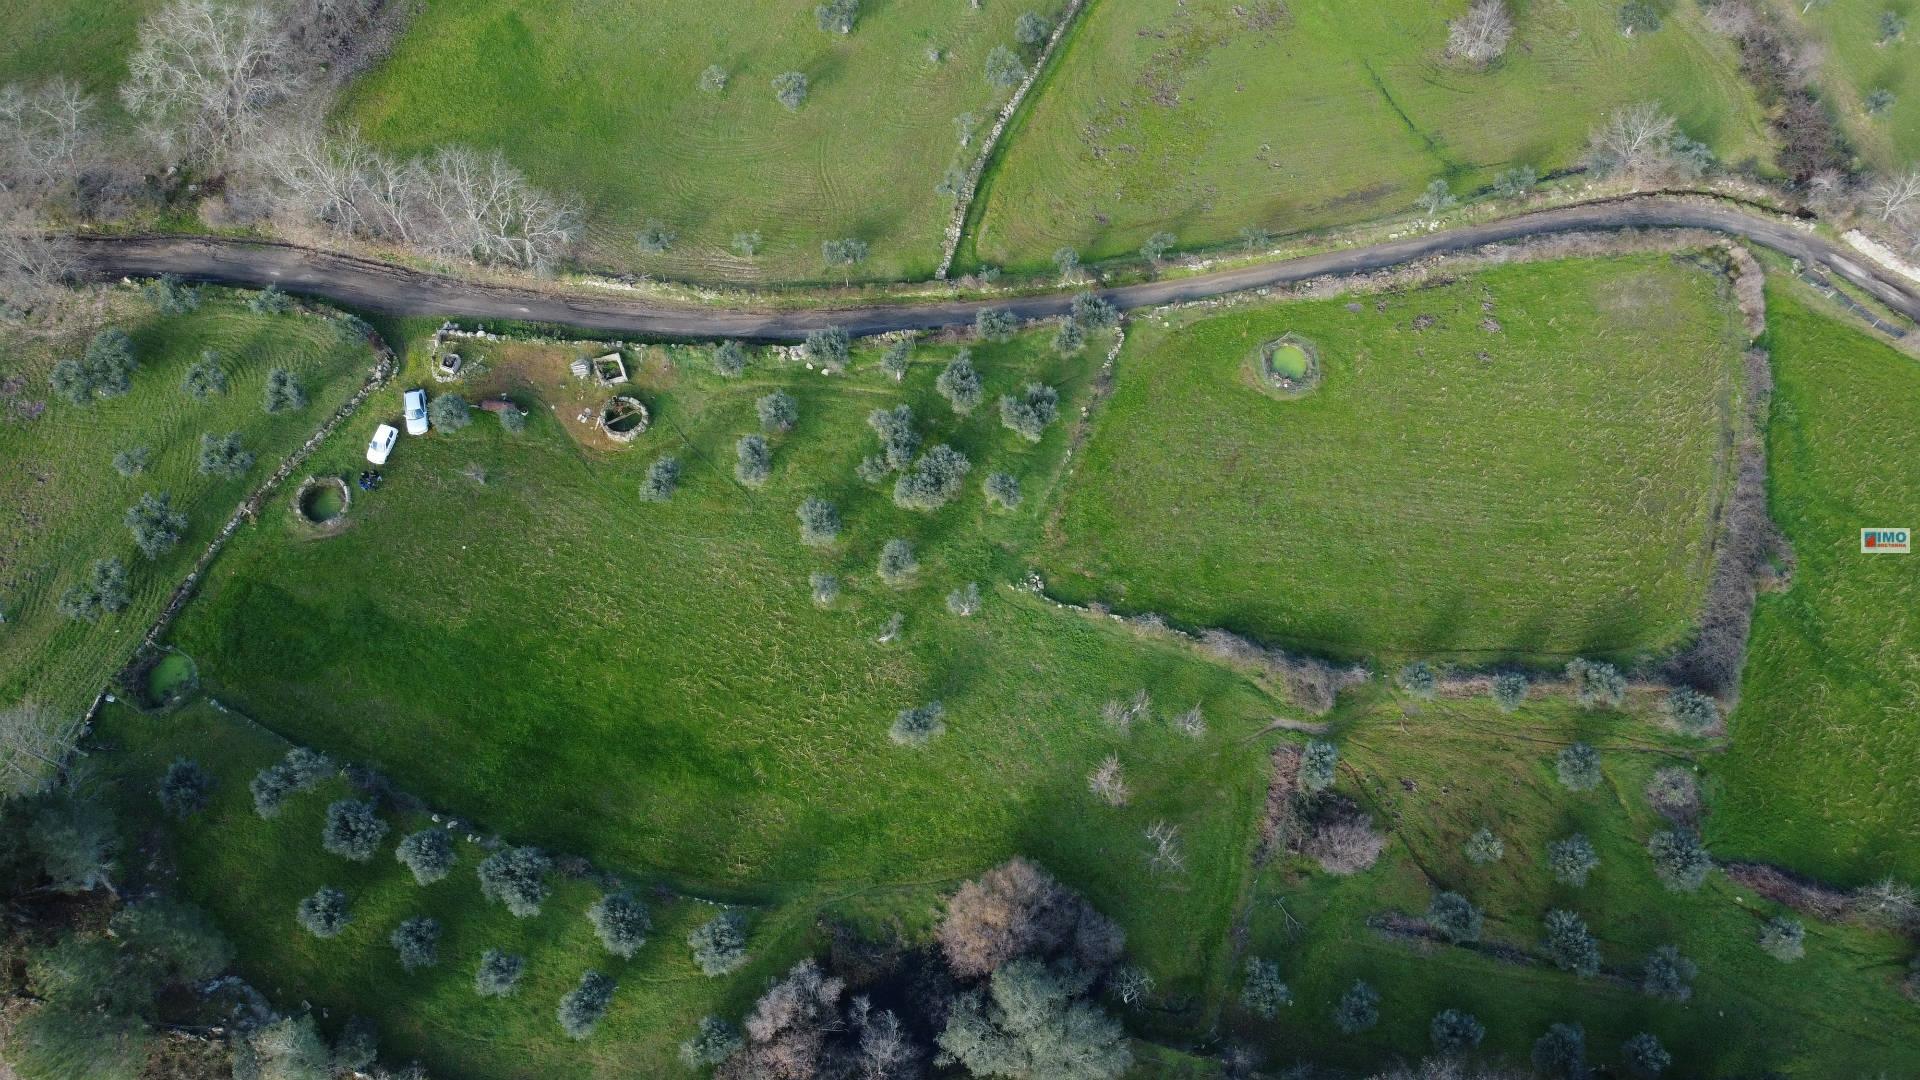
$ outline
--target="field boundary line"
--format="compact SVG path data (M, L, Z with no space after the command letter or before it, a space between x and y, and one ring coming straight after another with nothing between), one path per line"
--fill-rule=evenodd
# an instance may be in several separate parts
M1001 142L1031 90L1042 78L1050 62L1090 0L1069 0L1046 45L1033 63L1026 77L1001 109L995 123L982 143L981 151L967 173L946 227L942 258L934 274L935 280L946 280L966 233L980 181L997 155Z

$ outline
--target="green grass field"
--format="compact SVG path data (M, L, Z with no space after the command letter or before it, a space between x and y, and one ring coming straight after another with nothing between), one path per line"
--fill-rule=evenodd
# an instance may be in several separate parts
M582 446L540 408L524 436L507 435L487 416L458 434L402 440L379 491L356 500L340 535L313 541L288 522L266 524L231 545L171 640L194 658L208 692L290 737L384 769L406 788L517 840L587 855L636 879L790 912L771 949L781 965L799 956L814 910L883 902L893 894L920 925L936 892L1018 851L1036 857L1116 916L1165 988L1204 1003L1223 986L1226 930L1243 877L1266 755L1255 734L1279 706L1241 677L1176 649L1071 616L1001 584L1017 577L1068 439L1061 422L1035 447L1002 429L991 403L959 423L931 388L946 349L925 348L902 388L878 372L865 352L854 376L833 380L763 361L741 381L723 382L691 351L655 352L636 379L657 426L624 453ZM550 999L520 1001L498 1042L442 1045L435 1016L398 980L371 992L404 1046L470 1075L588 1075L592 1060L555 1053ZM901 509L852 473L870 443L867 410L909 400L930 440L961 446L976 463L961 501L931 516ZM753 985L654 986L652 953L593 1058L662 1063L702 1010L744 1007ZM236 923L291 904L317 886L327 867L291 840L270 873L222 872L246 850L187 856L187 878L248 881L197 894ZM360 976L347 951L318 954L270 928L246 931L249 962L293 993L347 1006ZM1062 361L1027 339L975 350L990 400L1035 376L1060 385L1071 417L1104 346ZM763 491L740 488L730 474L734 438L753 427L753 399L777 384L800 400L801 425L775 442L774 478ZM1212 734L1195 741L1156 721L1121 739L1099 718L1101 703L1147 687L1166 715L1200 702ZM555 399L566 351L548 349L549 370L508 349L477 385ZM1145 869L1144 827L1161 817L1182 825L1193 870L1177 885L1155 884ZM923 751L892 746L885 733L896 711L933 698L945 702L947 733ZM818 553L799 544L794 507L814 493L837 500L848 524L837 546ZM396 406L398 387L377 399L315 459L314 470L353 470L367 430ZM1137 790L1128 808L1108 811L1087 794L1085 774L1117 749ZM913 587L889 589L871 569L883 540L912 537L922 565ZM649 461L668 450L680 455L684 483L670 503L645 504L635 491ZM1028 500L1011 516L985 510L978 483L990 469L1019 474ZM945 594L969 579L983 584L983 610L968 620L947 612ZM838 572L844 592L830 610L810 602L807 574ZM204 739L183 719L155 758ZM876 644L892 612L906 616L900 643ZM447 973L447 995L465 994L470 971Z
M1544 173L1574 164L1594 123L1613 107L1649 99L1660 101L1726 161L1768 156L1763 120L1736 70L1732 49L1700 28L1694 4L1670 4L1664 29L1628 40L1617 31L1617 4L1568 0L1517 5L1518 28L1506 56L1484 73L1445 62L1446 20L1466 8L1466 0L1393 2L1367 5L1310 0L1282 4L1203 0L1141 0L1093 4L983 188L978 230L968 239L973 258L1023 269L1044 267L1058 246L1072 246L1087 260L1132 254L1153 231L1168 230L1186 247L1232 242L1245 225L1285 233L1404 214L1432 178L1445 177L1458 195L1486 185L1500 170L1525 163Z
M1803 13L1801 22L1824 48L1823 82L1831 91L1857 147L1872 165L1894 172L1920 160L1920 30L1909 30L1904 39L1881 46L1879 22L1884 12L1897 11L1912 20L1917 12L1882 0L1837 0L1816 5ZM1866 96L1885 89L1894 95L1893 105L1878 117L1865 112ZM1803 0L1790 6L1797 11L1806 6Z
M30 701L77 713L128 658L166 599L243 496L324 421L355 388L373 358L364 344L344 342L335 324L306 315L252 315L236 294L208 290L203 307L189 315L159 316L129 292L113 299L109 318L130 331L139 361L131 392L81 408L50 391L47 376L56 360L84 352L87 333L52 342L17 340L6 343L4 437L0 439L0 505L7 507L7 527L0 536L0 602L7 618L0 642L0 703ZM132 607L92 624L70 620L55 609L60 596L98 558L120 557L131 574ZM165 490L191 520L182 543L156 561L141 556L121 518L142 493ZM203 476L196 466L200 435L236 431L258 461L247 474L234 479ZM230 383L227 394L197 403L181 390L183 371L208 349L217 350ZM279 366L293 371L310 399L305 410L269 416L261 408L267 372ZM153 452L145 473L123 478L111 465L116 452L138 446ZM45 413L28 421L23 409L44 402Z
M927 277L938 262L948 202L934 191L948 165L972 158L958 148L953 118L970 111L985 125L1005 97L983 78L985 57L995 45L1013 45L1012 27L1021 7L908 0L866 6L851 36L824 33L815 26L813 0L739 0L637 7L612 0L458 0L425 6L389 60L355 85L337 116L388 149L417 153L450 142L503 150L541 186L582 196L590 209L586 263L696 279L838 281L842 274L822 264L821 242L851 236L869 242L873 253L856 278ZM775 75L796 70L808 75L811 96L796 112L777 103L769 84ZM670 251L648 255L636 247L635 230L653 219L678 233ZM730 250L736 232L760 231L765 248L751 260ZM705 92L696 85L704 69L715 63L730 72L724 92Z
M1487 1027L1486 1051L1524 1063L1533 1041L1553 1022L1577 1021L1584 1026L1592 1065L1618 1065L1622 1040L1651 1030L1675 1056L1671 1076L1746 1076L1770 1069L1805 1077L1907 1075L1916 1064L1920 1017L1895 986L1909 950L1894 934L1807 921L1806 957L1786 966L1758 949L1758 929L1781 909L1716 875L1698 894L1669 894L1654 877L1644 842L1666 823L1649 808L1642 791L1657 767L1690 764L1724 781L1717 758L1618 712L1582 712L1557 703L1534 703L1509 716L1481 701L1419 701L1374 690L1350 699L1332 715L1346 764L1338 789L1359 801L1394 835L1379 865L1351 878L1332 877L1304 859L1281 860L1262 872L1256 888L1249 954L1278 960L1295 1000L1272 1024L1234 1010L1234 1030L1263 1044L1275 1064L1303 1058L1355 1068L1371 1067L1387 1053L1415 1057L1428 1051L1428 1020L1444 1007L1472 1011ZM1393 941L1366 925L1368 916L1393 909L1419 917L1440 889L1458 891L1487 912L1483 940L1535 952L1549 908L1577 910L1600 940L1604 975L1584 980L1545 965L1519 966L1461 948ZM1701 970L1689 1003L1666 1004L1605 976L1608 972L1636 979L1647 952L1675 943ZM1585 887L1557 884L1546 867L1545 845L1577 830L1589 836L1601 860ZM1362 1036L1344 1037L1327 1021L1334 1002L1359 977L1381 991L1380 1026ZM1577 738L1601 749L1605 781L1592 792L1569 794L1553 778L1552 755ZM1505 858L1483 867L1466 860L1460 845L1484 824L1505 840ZM1722 812L1709 802L1709 828Z
M62 74L102 98L109 110L116 111L113 92L126 73L126 57L134 48L139 21L160 5L159 0L16 0L7 7L8 32L0 43L0 84L17 81L36 81Z
M1920 874L1920 781L1910 767L1920 746L1914 719L1920 700L1920 578L1910 556L1862 556L1858 546L1861 527L1903 527L1920 518L1920 482L1911 465L1920 446L1920 363L1810 308L1800 289L1776 286L1769 289L1769 338L1777 387L1770 434L1771 512L1793 544L1798 563L1790 591L1760 601L1741 705L1731 719L1732 748L1720 776L1725 813L1712 822L1711 837L1732 854L1778 862L1843 883L1862 884L1889 872L1910 879Z
M1120 381L1067 485L1043 555L1050 589L1335 655L1450 656L1481 663L1508 656L1549 662L1573 654L1625 656L1682 641L1694 621L1705 581L1708 525L1722 481L1726 419L1741 338L1711 274L1660 255L1503 267L1445 286L1375 297L1280 303L1178 317L1170 328L1138 323L1119 362ZM1259 347L1291 330L1316 343L1324 376L1316 389L1297 400L1270 396L1254 378Z

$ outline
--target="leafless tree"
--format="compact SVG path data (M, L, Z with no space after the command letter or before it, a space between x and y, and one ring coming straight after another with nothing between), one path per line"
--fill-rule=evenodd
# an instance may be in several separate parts
M128 77L119 90L123 103L139 123L141 134L159 151L177 159L199 161L223 168L236 149L262 133L269 110L307 85L307 75L294 56L281 18L262 6L221 3L216 0L173 0L142 24L137 50L128 59Z
M1857 890L1853 897L1853 906L1861 915L1897 930L1920 918L1920 901L1914 888L1888 875L1880 880Z
M1338 875L1352 874L1371 867L1385 847L1385 839L1373 831L1370 817L1361 815L1322 822L1316 826L1306 845L1306 851L1319 862L1326 872Z
M1149 866L1157 873L1183 873L1187 865L1184 847L1178 826L1158 819L1147 827L1144 834L1149 843Z
M1175 717L1173 722L1175 729L1192 738L1203 738L1207 731L1207 726L1203 711L1198 703L1189 709Z
M891 1010L873 1011L868 997L858 996L853 999L849 1010L853 1026L858 1034L857 1074L861 1080L902 1080L919 1074L918 1066L921 1053L897 1015Z
M1476 0L1465 14L1449 22L1448 56L1483 67L1497 58L1506 50L1514 29L1513 22L1504 0Z
M1866 194L1867 205L1882 222L1892 222L1920 209L1920 166L1914 166L1900 174L1881 180L1870 187Z
M64 767L78 740L82 724L79 715L60 712L29 702L0 711L0 799L33 794L43 789Z
M1150 973L1141 967L1129 964L1116 969L1110 977L1109 984L1115 994L1123 1004L1131 1006L1149 996L1154 991L1155 981Z
M1127 804L1130 793L1123 776L1121 762L1116 755L1110 755L1088 776L1088 784L1091 792L1110 806L1118 807Z
M68 309L69 292L63 287L75 267L76 257L70 240L49 234L22 198L0 189L0 320L16 326L45 330L58 329L61 314Z
M1654 103L1648 102L1619 108L1590 134L1588 157L1590 166L1598 172L1640 178L1658 175L1670 167L1677 126L1675 120Z
M81 171L93 161L100 151L99 131L94 121L95 99L64 78L58 78L31 88L16 84L0 87L0 185L22 197L44 198L56 190L70 186Z

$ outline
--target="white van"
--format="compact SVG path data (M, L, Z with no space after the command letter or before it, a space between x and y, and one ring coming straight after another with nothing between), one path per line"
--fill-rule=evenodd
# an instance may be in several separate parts
M391 425L381 424L375 430L368 446L366 454L367 460L376 465L384 465L397 441L399 431Z
M427 412L427 396L424 389L415 388L405 392L403 396L403 410L406 433L411 436L419 436L425 434L429 427Z

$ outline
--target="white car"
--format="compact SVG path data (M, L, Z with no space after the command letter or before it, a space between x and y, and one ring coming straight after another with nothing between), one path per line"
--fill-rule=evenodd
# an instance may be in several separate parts
M429 426L427 414L427 396L425 390L416 388L406 391L403 396L403 408L406 431L409 436L418 436L427 433Z
M391 425L381 424L376 429L369 443L366 454L367 460L376 465L384 465L397 441L400 431Z

